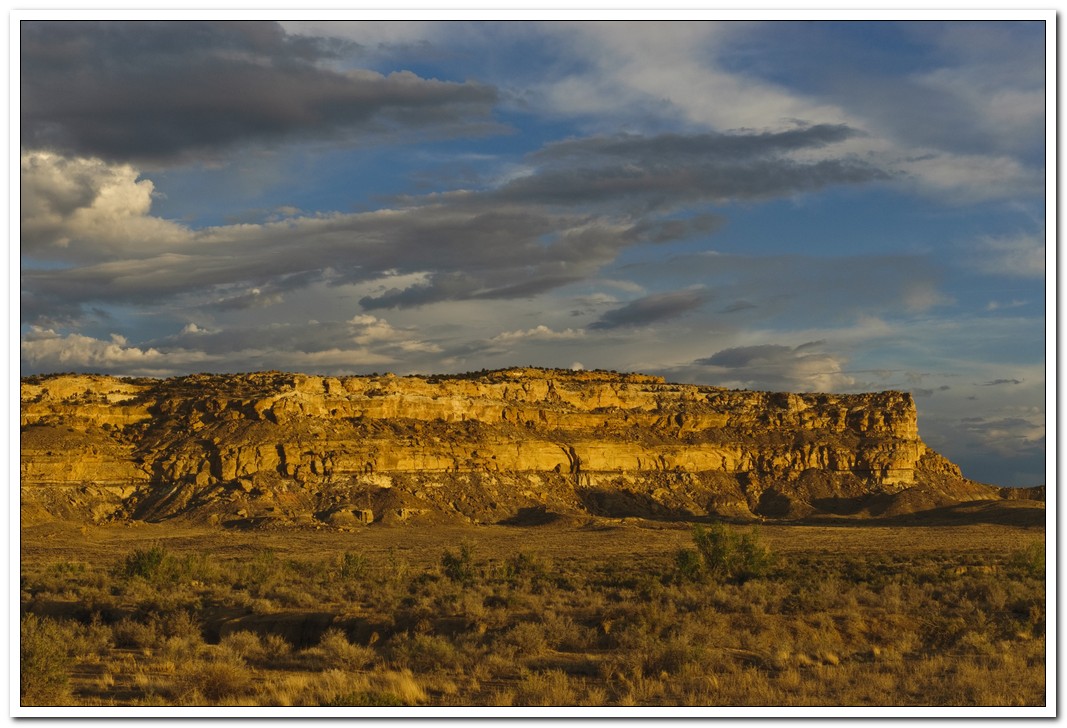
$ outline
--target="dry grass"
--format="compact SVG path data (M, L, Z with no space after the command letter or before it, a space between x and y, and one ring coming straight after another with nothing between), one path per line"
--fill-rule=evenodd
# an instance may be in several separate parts
M678 552L695 546L687 528L670 524L600 522L584 528L364 529L356 534L295 532L278 535L159 527L70 529L60 524L24 530L22 561L22 701L28 705L236 705L301 706L487 705L774 706L837 705L1044 705L1045 585L1041 531L994 524L896 528L880 526L764 526L758 536L776 557L766 569L737 576L689 573Z

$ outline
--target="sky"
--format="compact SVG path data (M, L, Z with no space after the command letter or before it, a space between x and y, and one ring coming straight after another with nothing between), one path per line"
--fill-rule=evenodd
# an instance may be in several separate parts
M18 37L20 177L20 373L71 372L163 377L189 373L276 370L340 375L453 373L524 365L645 372L681 382L760 390L843 393L897 389L914 394L922 438L980 482L1022 487L1046 482L1046 28L1042 21L446 22L190 22L21 21Z

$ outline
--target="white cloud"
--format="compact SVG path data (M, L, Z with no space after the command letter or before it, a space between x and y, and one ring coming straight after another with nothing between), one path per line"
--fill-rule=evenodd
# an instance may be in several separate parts
M983 273L1016 277L1043 279L1046 273L1045 260L1045 242L1043 233L1038 235L1021 233L1016 235L1000 237L985 237L978 239L968 251L965 260L969 267Z
M836 352L825 350L824 341L804 343L793 347L777 344L769 344L728 348L696 361L694 365L707 368L707 376L721 386L811 392L831 392L851 388L856 380L844 371L849 359Z
M1032 52L1019 60L1021 37L991 38L985 29L950 23L931 27L916 40L927 49L943 48L938 65L906 77L872 75L858 68L824 68L826 78L838 78L838 87L801 89L775 83L746 70L746 64L736 62L736 53L752 54L776 36L758 24L730 23L603 24L587 23L546 27L564 51L577 57L585 68L541 83L538 89L546 108L557 114L581 118L595 130L607 125L639 130L668 120L697 129L732 130L739 129L782 130L799 121L811 124L845 124L868 134L837 143L832 150L804 150L794 153L794 158L811 161L848 154L901 174L900 183L924 193L964 203L1042 193L1043 171L1020 160L1043 139L1045 111L1044 79ZM976 52L965 39L972 39L989 53Z
M270 340L264 340L261 346L240 346L207 350L211 342L206 342L203 348L168 345L141 347L129 345L124 337L113 333L106 341L77 333L60 334L50 329L33 328L21 339L21 361L36 371L77 371L139 376L173 376L186 373L191 369L208 368L223 371L244 371L274 369L313 372L354 373L372 366L391 365L397 362L397 356L363 347L328 346L307 350L274 346ZM397 351L423 351L418 342L402 341L393 345ZM203 332L183 331L183 335L203 337ZM215 337L234 337L233 331ZM249 343L247 339L237 338L242 343Z
M523 330L505 331L491 338L491 342L508 343L522 340L545 341L553 341L578 339L584 337L584 332L570 328L559 331L555 331L544 325L539 325L531 329Z
M949 304L953 302L952 298L940 292L932 281L917 281L909 285L904 285L902 289L902 302L906 311L910 313L922 313L936 306Z
M992 300L987 303L985 310L992 312L993 311L1017 308L1028 305L1028 302L1016 299L1012 299L1011 301L1005 302Z
M654 109L656 118L672 112L683 122L715 130L784 128L799 119L810 122L835 123L849 122L848 115L834 105L813 102L772 83L722 68L722 59L729 57L735 41L743 40L755 26L743 23L586 23L552 26L553 33L570 39L569 48L591 64L591 70L570 75L542 87L542 92L550 107L565 115L602 115L613 120L634 123Z
M125 338L113 333L107 341L75 333L61 335L53 330L33 327L29 333L23 335L21 343L21 358L33 368L39 370L63 371L73 369L113 372L136 371L142 372L177 371L188 365L205 361L209 358L200 352L180 351L162 352L155 348L141 348L129 345Z
M149 215L155 185L149 180L140 178L139 172L130 165L105 163L97 159L67 158L48 152L22 152L20 163L21 194L20 198L21 236L23 251L37 257L87 261L118 253L141 255L164 246L189 241L189 231L180 225Z
M1043 171L1027 167L1014 157L1003 155L956 154L926 149L911 149L908 157L893 161L887 157L887 161L914 181L926 192L960 203L972 203L990 199L1009 198L1027 195L1041 194L1044 183Z
M354 317L348 321L352 332L352 341L362 346L366 346L387 343L397 347L404 352L436 353L442 351L439 345L419 340L413 336L413 327L402 329L397 329L384 319L370 315L362 314Z
M431 21L406 20L402 22L365 20L355 21L292 20L279 22L287 33L298 35L340 38L358 43L370 52L379 52L393 46L424 42L438 35L441 26Z

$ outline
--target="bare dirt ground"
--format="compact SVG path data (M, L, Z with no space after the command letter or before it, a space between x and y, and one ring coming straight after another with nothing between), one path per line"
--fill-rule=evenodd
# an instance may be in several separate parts
M171 523L137 523L133 525L82 526L58 521L21 529L21 550L23 562L72 558L93 561L110 559L126 550L160 542L177 551L208 549L221 558L234 558L267 547L282 555L298 557L322 556L356 550L369 556L399 550L417 564L437 562L443 549L453 548L466 541L478 546L485 554L503 558L521 551L533 551L546 557L604 561L664 555L690 542L690 524L628 519L590 519L585 523L548 524L532 527L489 525L476 526L392 527L371 526L347 531L302 529L282 530L228 530ZM1044 528L1029 517L1027 525L966 521L962 517L955 522L924 525L916 518L911 525L888 525L875 521L844 521L816 524L760 524L759 533L777 554L818 553L835 555L943 553L956 554L1011 551L1030 535L1043 535ZM1034 509L1028 501L997 503L1001 514Z

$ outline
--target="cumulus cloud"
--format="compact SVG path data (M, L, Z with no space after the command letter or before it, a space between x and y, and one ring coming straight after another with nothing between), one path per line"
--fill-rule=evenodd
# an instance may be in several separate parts
M505 331L493 337L490 341L504 343L523 341L550 341L573 340L583 338L583 332L571 328L567 328L561 331L556 331L542 324L530 329L525 330Z
M443 350L439 344L423 339L412 327L398 328L383 319L367 315L358 315L347 321L317 321L217 328L188 323L177 333L135 346L118 334L102 339L78 333L59 333L53 330L33 327L21 339L21 359L24 368L34 371L70 371L99 372L143 376L168 376L205 368L223 371L245 371L261 369L285 369L314 372L357 373L371 367L394 365L410 368L424 358L437 356Z
M138 170L127 164L107 164L96 158L68 158L49 152L23 151L20 161L20 211L22 251L38 259L61 259L69 261L88 261L114 255L143 254L166 245L177 244L188 237L188 231L179 225L150 215L154 186L150 180L141 178Z
M405 129L425 132L486 131L497 94L492 87L472 82L457 83L425 79L406 71L385 75L367 70L335 70L326 63L354 46L335 39L288 35L277 23L224 21L92 22L22 21L21 25L21 129L23 146L115 161L157 162L213 155L254 140L267 143L296 139L349 137Z
M161 351L155 347L143 348L129 345L125 338L113 333L108 340L102 340L75 333L62 335L51 329L32 328L29 333L23 335L21 343L21 361L33 370L111 372L120 373L135 372L149 374L164 371L178 371L190 365L208 361L209 357L200 352L184 350Z

